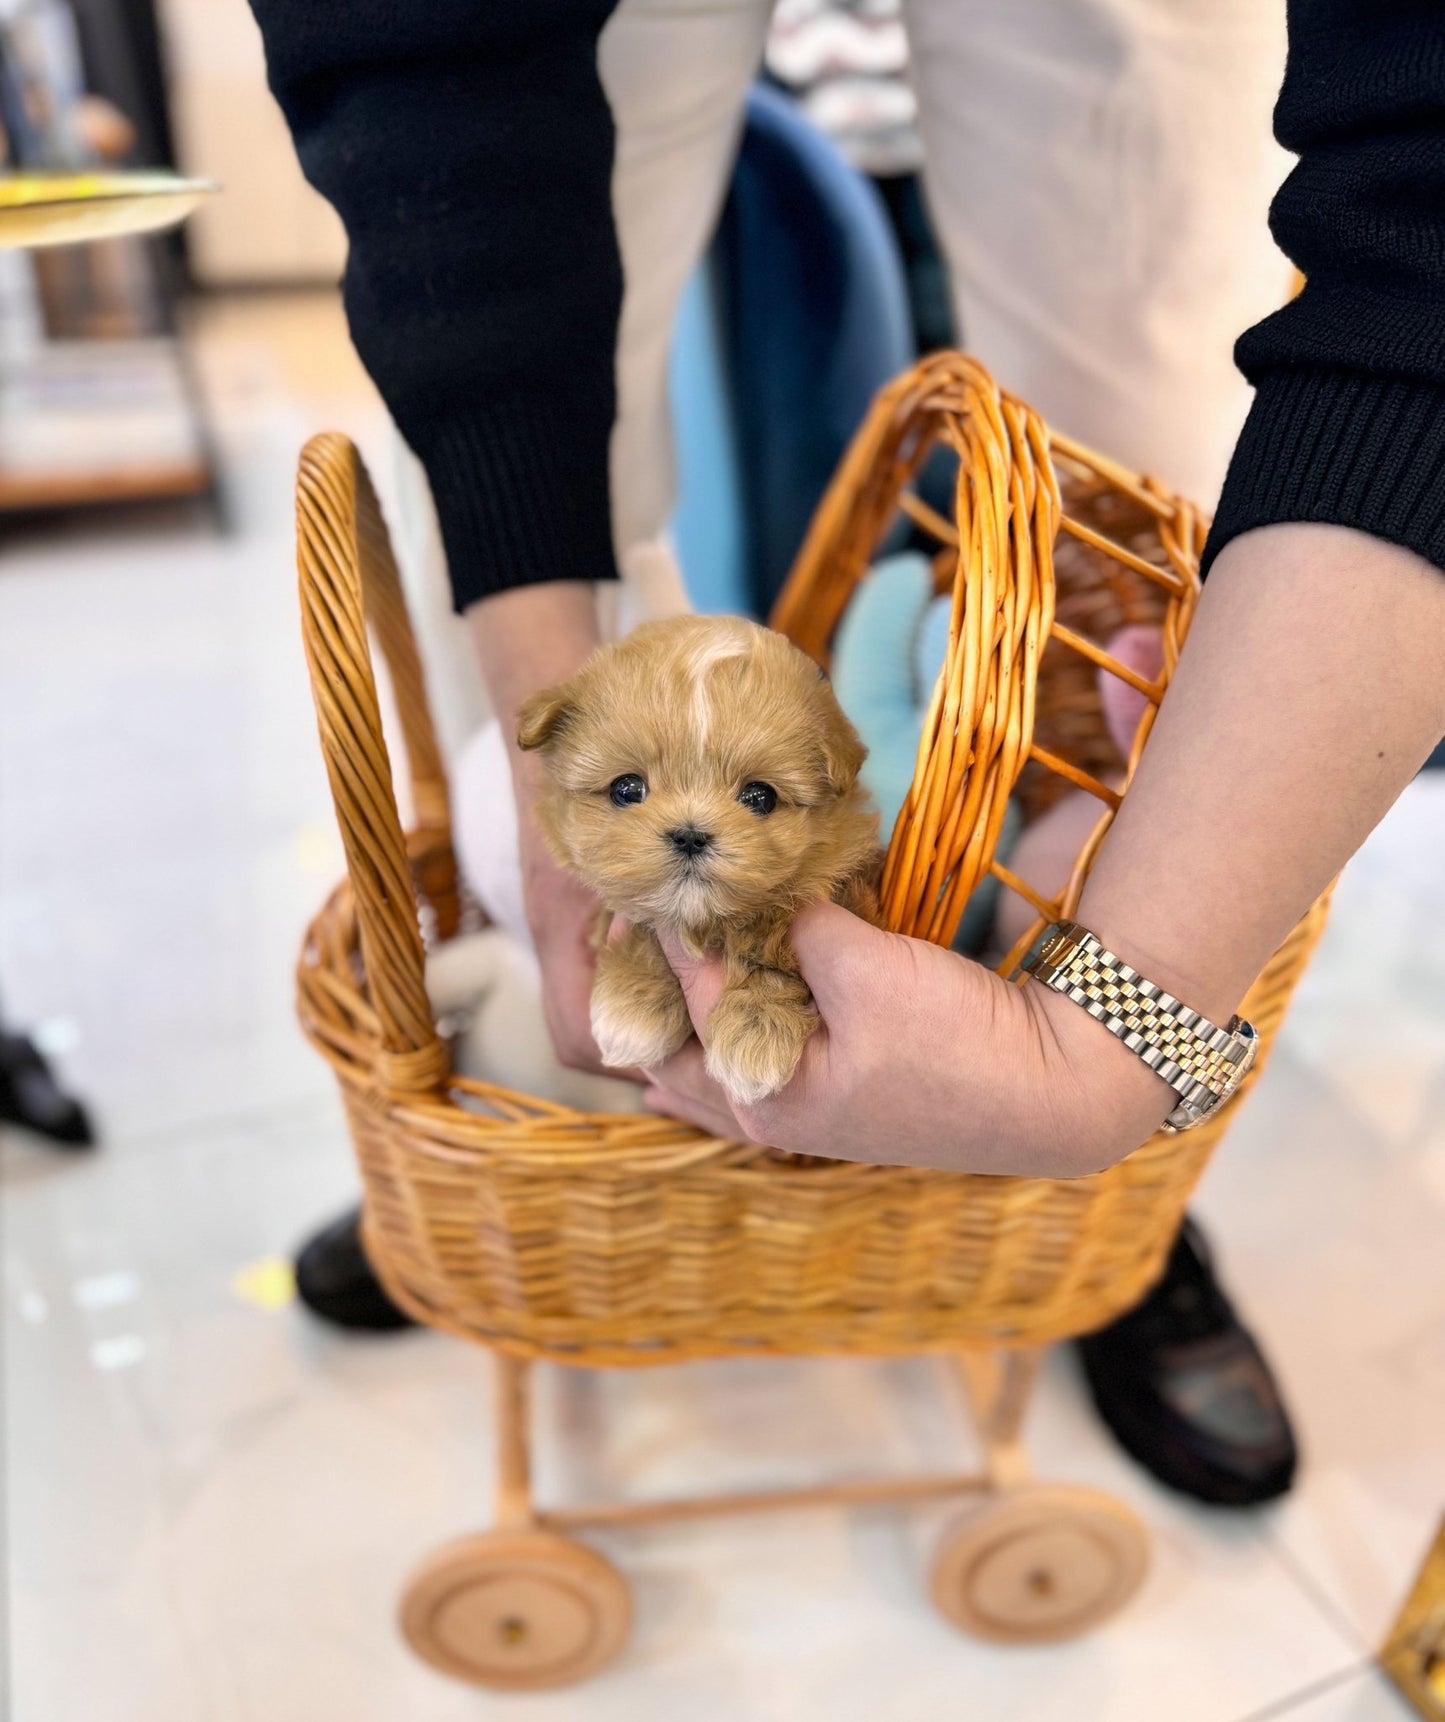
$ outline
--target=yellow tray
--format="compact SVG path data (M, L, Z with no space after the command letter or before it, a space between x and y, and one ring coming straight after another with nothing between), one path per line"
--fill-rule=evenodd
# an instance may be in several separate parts
M76 173L17 173L0 175L0 248L30 248L80 242L163 229L182 221L204 198L219 189L214 182L154 170L148 171Z

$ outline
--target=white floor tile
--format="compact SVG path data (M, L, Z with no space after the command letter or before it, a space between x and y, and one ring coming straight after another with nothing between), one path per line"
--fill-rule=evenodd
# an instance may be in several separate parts
M1445 1122L1445 936L1440 923L1438 857L1445 852L1445 773L1414 784L1344 875L1329 932L1282 1035L1276 1062L1207 1176L1200 1201L1235 1289L1268 1343L1297 1415L1306 1460L1298 1488L1271 1518L1271 1532L1291 1566L1320 1588L1363 1649L1377 1649L1445 1507Z
M353 386L334 401L302 401L278 390L267 349L239 338L212 364L234 530L224 537L199 513L151 510L42 523L11 535L0 553L0 767L5 841L0 848L0 983L8 1012L31 1022L60 1023L72 1047L65 1059L112 1139L319 1093L323 1071L295 1034L288 1004L300 930L340 868L340 851L318 750L301 648L295 589L291 489L297 451L308 433L338 420L374 446L379 477L387 476L386 438L376 401Z
M1246 1718L1243 1722L1417 1722L1417 1714L1378 1669L1367 1665L1350 1671L1337 1680L1330 1681L1321 1689L1259 1715Z

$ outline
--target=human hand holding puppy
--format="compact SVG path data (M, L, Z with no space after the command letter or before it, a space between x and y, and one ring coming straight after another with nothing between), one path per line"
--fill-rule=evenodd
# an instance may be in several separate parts
M591 1028L608 1066L653 1068L671 1056L692 1033L687 1003L658 938L664 934L695 955L718 951L725 979L707 1022L707 1067L733 1101L746 1105L775 1093L790 1081L818 1019L787 937L794 914L807 903L831 900L876 917L877 819L857 781L865 751L815 665L781 636L740 618L686 617L646 625L595 655L573 679L528 699L519 716L518 746L541 754L546 774L535 805L539 824L557 858L629 926L600 951L591 1004Z
M1167 1111L1166 1091L1132 1055L1079 1040L1081 1016L1044 989L1018 990L956 954L876 928L877 822L856 781L864 750L813 664L778 635L741 620L696 617L649 626L595 655L576 677L527 701L519 719L519 745L544 761L536 815L555 853L626 926L600 949L591 1026L607 1063L646 1068L655 1106L719 1133L837 1157L1013 1172L1076 1173L1117 1156L1120 1133L1142 1141ZM1079 1117L1099 1123L1096 1143Z
M794 951L821 1018L792 1081L781 1093L752 1105L734 1105L707 1073L703 1047L696 1038L650 1074L649 1105L718 1134L834 1158L1000 1174L1071 1177L1099 1169L1154 1132L1170 1106L1167 1094L1146 1066L1057 994L1041 987L1016 988L982 965L943 948L877 928L828 903L801 911L790 930ZM716 958L694 958L665 938L700 1038L725 980Z

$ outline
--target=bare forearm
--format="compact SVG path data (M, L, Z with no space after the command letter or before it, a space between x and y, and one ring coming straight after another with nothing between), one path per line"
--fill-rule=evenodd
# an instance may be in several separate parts
M1086 886L1078 917L1136 967L1218 1021L1229 1015L1296 919L1345 863L1408 783L1445 729L1445 574L1404 549L1339 527L1291 523L1251 532L1229 543L1214 566L1180 662L1134 782Z
M569 581L520 587L494 595L467 609L466 618L485 685L506 737L515 783L529 782L536 760L519 752L515 741L516 713L523 702L539 689L569 679L600 642L594 583Z
M524 586L498 593L467 609L466 616L481 672L506 738L516 801L522 881L528 919L542 971L543 1006L554 1047L565 1065L599 1071L598 1053L588 1025L594 962L589 938L597 904L577 880L558 866L543 842L532 811L539 775L538 755L522 753L516 746L517 713L524 701L540 689L568 680L599 644L595 583L579 581Z
M1342 529L1283 525L1240 536L1221 553L1136 779L1088 882L1079 917L1121 954L1197 1008L1226 1019L1285 934L1404 787L1445 724L1445 576L1409 553ZM1178 1097L1144 1063L1068 999L1045 987L1010 988L984 968L924 943L879 931L832 905L815 905L792 923L792 945L821 1017L795 1081L760 1105L731 1108L707 1076L701 1049L687 1046L653 1078L649 1103L718 1132L833 1157L1026 1176L1077 1176L1113 1164L1156 1131ZM670 951L701 1039L726 982L720 962L692 960Z

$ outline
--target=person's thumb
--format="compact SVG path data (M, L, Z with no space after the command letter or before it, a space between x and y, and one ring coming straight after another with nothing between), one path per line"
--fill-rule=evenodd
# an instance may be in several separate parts
M718 956L693 957L686 952L674 934L659 929L657 936L669 963L682 987L695 1033L701 1038L708 1019L725 989L724 967Z
M869 976L878 978L885 953L884 948L891 936L831 901L806 906L794 919L790 932L791 943L802 974L825 1021L839 1005L857 1000L860 988L869 985Z

